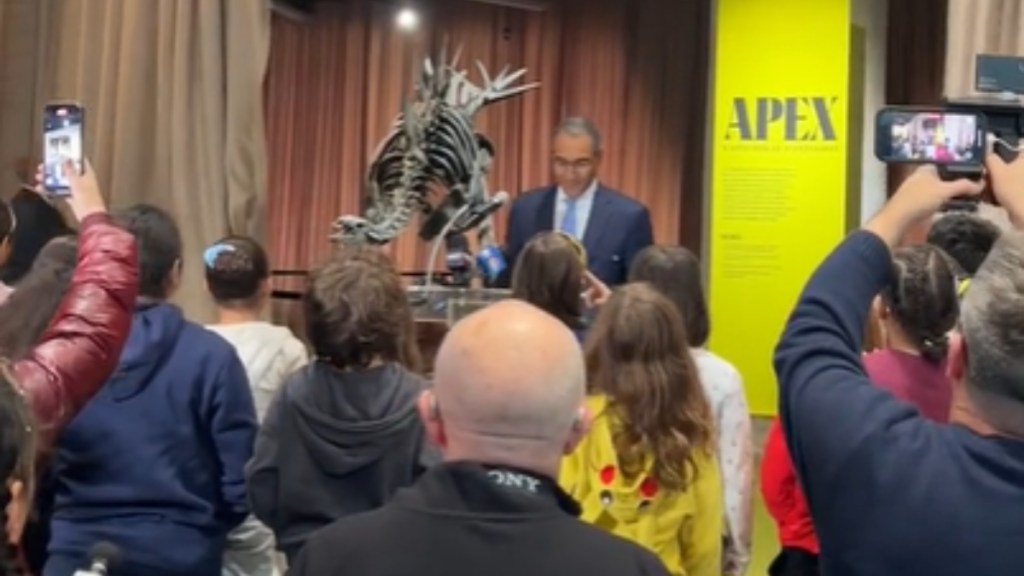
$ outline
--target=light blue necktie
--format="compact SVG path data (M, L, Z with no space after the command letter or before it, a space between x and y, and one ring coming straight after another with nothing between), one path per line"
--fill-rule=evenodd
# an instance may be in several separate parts
M560 228L561 231L574 237L577 237L576 210L576 199L567 199L565 209Z

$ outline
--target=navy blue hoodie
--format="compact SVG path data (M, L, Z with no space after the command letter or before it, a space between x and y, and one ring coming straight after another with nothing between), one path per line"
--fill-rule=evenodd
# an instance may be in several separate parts
M178 307L164 303L138 308L117 371L60 436L55 457L56 495L49 554L84 563L90 548L100 540L108 540L122 549L122 573L157 575L219 576L226 533L244 519L248 513L243 466L252 455L257 428L256 415L246 373L233 348L218 335L185 320Z
M1020 574L1024 563L1024 512L1024 441L979 435L960 425L941 425L923 418L917 410L868 380L861 358L862 337L872 299L891 281L892 262L888 248L876 235L863 231L851 235L827 258L810 279L788 323L775 355L775 367L779 379L781 419L789 449L806 495L821 546L821 573L833 576L995 576Z

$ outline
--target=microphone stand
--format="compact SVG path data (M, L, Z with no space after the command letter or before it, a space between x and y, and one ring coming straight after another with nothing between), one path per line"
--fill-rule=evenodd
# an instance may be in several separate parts
M433 287L434 269L436 265L436 261L440 248L441 244L445 242L446 237L458 219L462 217L472 204L466 203L455 212L442 228L440 232L432 244L426 268L426 281L424 287L424 291L429 293Z

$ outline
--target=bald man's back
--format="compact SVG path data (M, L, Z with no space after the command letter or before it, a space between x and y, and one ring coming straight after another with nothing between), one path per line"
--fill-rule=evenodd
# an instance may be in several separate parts
M653 553L577 519L578 505L552 481L513 469L487 466L467 461L442 464L421 477L414 486L400 491L393 501L377 511L344 519L317 533L306 545L289 572L290 576L481 576L563 576L573 574L592 576L666 576L670 574Z
M583 359L576 339L562 323L529 304L507 300L469 316L451 330L435 361L435 389L425 394L437 402L426 414L427 430L441 445L447 461L432 469L380 510L342 520L316 534L307 544L289 573L293 576L410 576L525 576L564 576L571 573L592 576L669 576L659 559L647 550L578 520L579 505L556 484L558 462L571 435L581 431L578 409L585 395Z

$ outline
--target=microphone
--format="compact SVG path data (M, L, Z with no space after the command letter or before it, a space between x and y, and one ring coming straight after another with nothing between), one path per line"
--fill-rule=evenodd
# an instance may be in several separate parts
M120 551L117 546L109 542L101 541L94 546L90 554L92 559L89 570L79 570L74 573L74 576L109 576L111 570L117 563L120 559Z
M474 228L480 225L484 220L492 215L508 202L509 198L508 192L500 191L493 196L485 203L475 206L460 217L455 225L455 230L466 230Z
M481 271L487 282L493 284L507 267L507 260L502 250L499 247L491 245L484 248L477 254L476 259L477 269Z
M473 269L473 258L470 252L467 238L462 234L455 234L445 238L446 254L445 262L447 270L451 273L452 277L451 285L461 287L468 287L471 282Z

